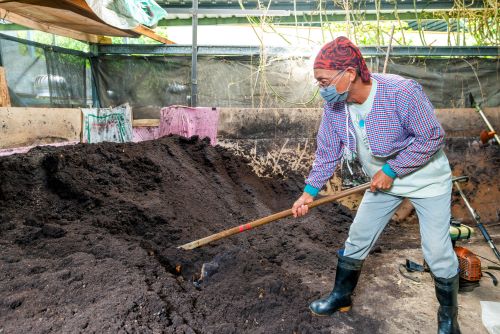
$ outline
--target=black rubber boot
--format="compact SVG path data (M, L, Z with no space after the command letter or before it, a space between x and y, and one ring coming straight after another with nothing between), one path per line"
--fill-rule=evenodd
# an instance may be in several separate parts
M332 315L335 311L345 312L349 311L352 305L351 298L352 293L356 286L360 275L363 262L363 260L357 260L339 255L339 258L336 273L335 284L333 290L328 297L314 301L308 306L314 315L323 316Z
M458 302L457 297L459 285L459 274L449 279L440 278L433 276L435 283L435 287L436 295L440 305L438 312L438 334L461 334L457 318L458 314Z

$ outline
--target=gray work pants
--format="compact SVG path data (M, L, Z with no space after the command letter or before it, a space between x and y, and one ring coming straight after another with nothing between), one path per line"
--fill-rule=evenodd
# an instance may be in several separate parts
M425 260L436 277L443 278L451 278L457 274L458 266L458 261L452 246L449 229L451 214L451 189L446 194L428 198L409 198L416 210L419 220L422 249ZM374 244L404 198L377 191L379 192L366 191L350 229L348 238L345 243L344 256L356 259L362 259L366 258Z

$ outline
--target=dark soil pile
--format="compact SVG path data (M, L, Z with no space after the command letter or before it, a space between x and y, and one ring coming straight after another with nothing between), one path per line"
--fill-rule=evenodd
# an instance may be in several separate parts
M325 205L301 220L286 219L191 251L176 250L176 246L289 207L301 191L303 179L285 181L257 178L243 161L219 147L210 147L206 141L168 137L160 140L135 144L104 144L53 148L36 148L27 154L0 158L0 333L94 332L99 333L137 332L144 333L330 333L333 328L354 328L356 333L376 333L383 321L360 316L354 311L325 318L312 317L307 308L308 303L327 291L318 288L318 281L332 281L335 270L335 251L342 247L352 216L351 212L336 204ZM398 227L389 226L380 242L381 248L418 247L418 238L395 238Z

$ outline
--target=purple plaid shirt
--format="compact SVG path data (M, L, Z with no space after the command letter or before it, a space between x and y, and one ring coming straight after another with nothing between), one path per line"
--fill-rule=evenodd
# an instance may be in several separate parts
M409 174L427 163L434 153L443 146L445 132L436 117L431 103L417 82L397 75L385 74L371 74L378 82L377 89L372 109L364 121L369 145L373 155L379 157L387 157L387 163L399 177ZM317 137L317 147L315 159L310 173L305 184L320 190L332 175L338 162L342 158L345 145L349 145L351 151L356 152L356 141L352 121L348 119L344 102L330 104L325 102L324 112ZM346 127L348 123L349 129L349 137Z

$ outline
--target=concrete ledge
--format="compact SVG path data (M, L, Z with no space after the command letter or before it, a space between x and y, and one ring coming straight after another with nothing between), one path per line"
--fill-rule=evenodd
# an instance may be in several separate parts
M36 145L60 142L65 142L80 141L81 131L81 113L80 109L65 108L29 108L5 107L0 109L0 148L9 148Z
M267 108L263 109L249 108L221 108L218 127L218 137L225 140L290 139L314 139L321 120L322 108ZM80 140L81 132L81 109L59 108L25 108L5 107L0 109L0 148L8 148ZM478 138L481 130L487 129L486 125L474 108L462 108L460 109L437 109L436 114L445 129L448 138L461 137ZM485 113L495 129L500 132L500 107L485 108ZM152 118L142 120L134 120L134 126L158 126L160 121Z

